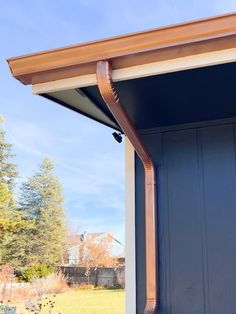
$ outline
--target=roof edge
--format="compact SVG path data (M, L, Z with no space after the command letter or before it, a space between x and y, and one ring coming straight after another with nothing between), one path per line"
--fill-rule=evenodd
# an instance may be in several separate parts
M212 20L224 17L228 17L231 16L236 15L236 10L235 12L231 12L219 15L210 16L206 18L201 18L173 24L169 24L169 25L152 28L142 31L130 32L130 33L114 36L110 36L103 38L80 43L78 44L67 45L67 46L50 49L39 51L40 52L29 53L18 56L6 58L6 60L8 63L15 60L20 59L27 58L33 56L35 56L41 54L45 54L58 51L70 49L72 48L85 46L98 43L99 42L104 42L118 39L124 37L129 37L141 34L149 33L165 29L169 29L188 24L188 25L197 23L203 21Z
M149 63L155 61L155 54L161 54L161 50L166 49L174 49L184 45L194 44L208 40L215 40L232 36L236 36L236 12L212 17L205 19L201 19L140 32L133 33L126 35L113 37L86 43L41 52L7 59L12 75L24 84L30 84L41 83L49 81L81 75L91 74L95 73L96 66L96 62L100 60L110 60L114 69L140 64L144 62ZM194 53L194 46L191 53Z

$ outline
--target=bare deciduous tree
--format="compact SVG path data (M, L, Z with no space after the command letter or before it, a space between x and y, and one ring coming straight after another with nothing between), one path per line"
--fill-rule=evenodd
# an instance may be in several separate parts
M81 262L82 266L86 267L88 269L92 267L116 267L117 265L117 259L113 257L111 253L113 246L113 239L111 235L107 234L106 236L99 239L91 237L86 237L82 245L83 245L83 256Z

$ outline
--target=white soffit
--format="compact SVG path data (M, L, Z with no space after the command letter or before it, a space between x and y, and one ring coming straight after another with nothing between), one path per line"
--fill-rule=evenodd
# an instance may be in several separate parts
M117 125L100 109L88 98L80 91L75 89L71 89L69 90L63 90L54 92L50 92L44 93L45 97L47 98L47 97L53 101L57 102L57 101L69 106L74 109L91 117L93 117L97 120L116 129L117 129Z
M113 81L115 82L138 78L174 72L196 68L216 65L219 64L234 62L236 61L236 48L232 48L223 50L188 56L179 58L161 61L135 66L114 70L112 74ZM91 74L89 75L79 76L60 80L32 85L32 90L33 94L52 93L52 92L65 91L69 89L81 88L84 87L97 85L96 74Z

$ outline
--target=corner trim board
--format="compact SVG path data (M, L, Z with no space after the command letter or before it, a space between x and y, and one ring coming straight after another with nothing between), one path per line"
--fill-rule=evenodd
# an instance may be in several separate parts
M131 143L127 137L125 137L125 244L125 257L126 261L125 278L126 295L125 302L125 314L136 314L136 256L135 233L135 154L134 149Z

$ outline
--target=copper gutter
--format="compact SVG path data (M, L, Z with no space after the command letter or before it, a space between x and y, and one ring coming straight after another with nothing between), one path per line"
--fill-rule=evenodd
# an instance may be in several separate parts
M99 60L110 60L113 69L120 69L159 61L163 61L193 55L226 49L235 48L236 44L236 12L228 14L172 25L141 32L114 37L62 48L50 50L18 57L7 59L13 76L19 80L24 84L35 84L79 76L94 74L96 70L96 65Z
M142 162L144 167L145 177L145 209L146 231L146 296L147 300L144 314L156 314L158 302L157 299L158 292L157 281L157 273L158 269L157 258L157 243L156 220L157 209L156 202L156 190L155 169L153 161L149 153L143 143L125 110L121 104L118 96L113 86L113 83L111 78L112 68L108 61L99 61L97 64L97 81L100 92L104 100L111 112L123 131L129 139Z

